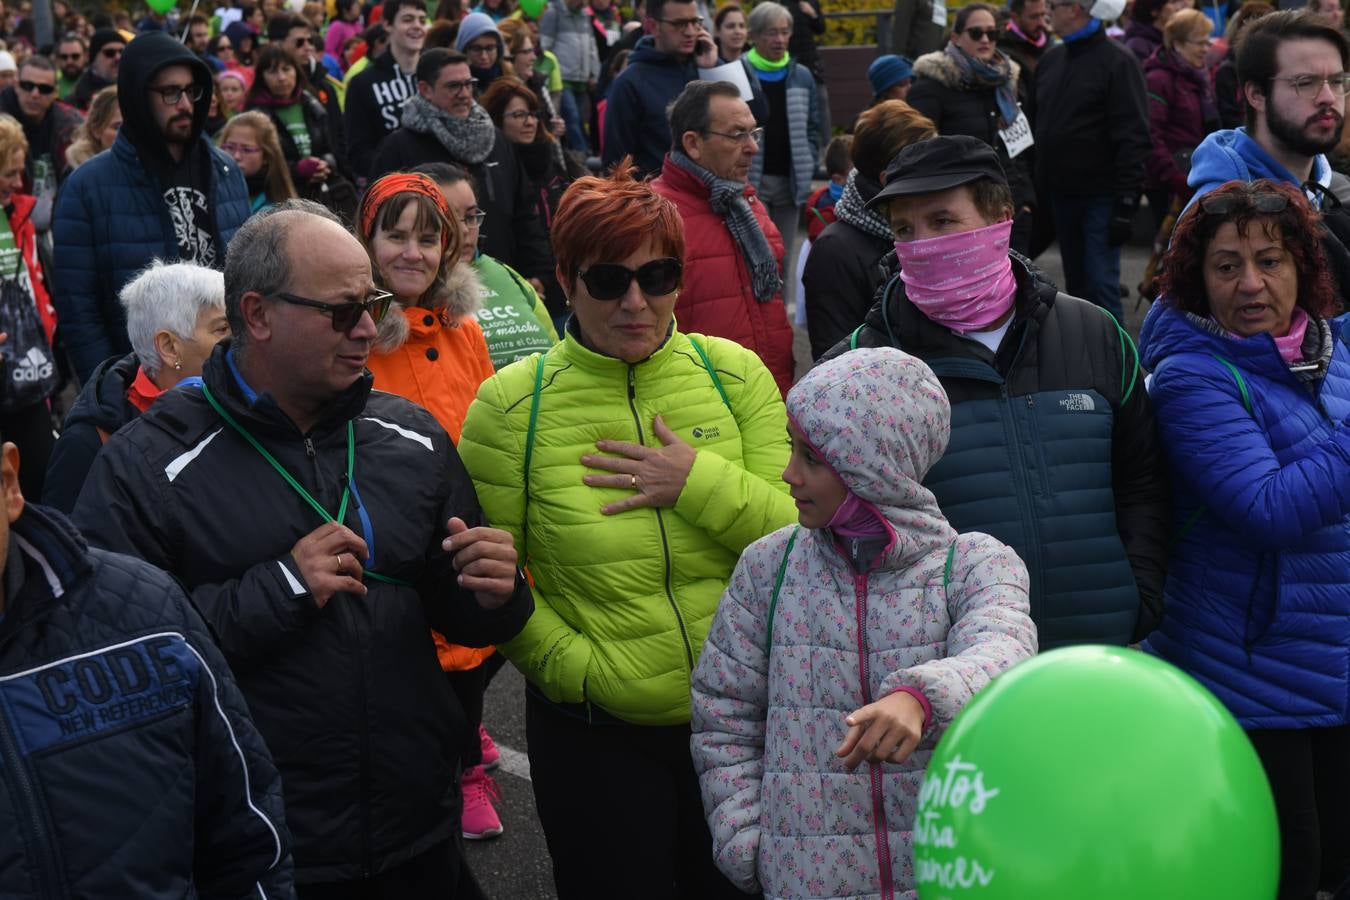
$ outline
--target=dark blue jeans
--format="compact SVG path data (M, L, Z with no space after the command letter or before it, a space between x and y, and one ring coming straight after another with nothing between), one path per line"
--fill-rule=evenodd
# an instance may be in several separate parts
M1120 282L1121 248L1108 245L1108 231L1115 199L1113 195L1069 196L1051 193L1050 199L1065 277L1063 288L1069 294L1096 303L1122 322L1123 316L1119 286Z

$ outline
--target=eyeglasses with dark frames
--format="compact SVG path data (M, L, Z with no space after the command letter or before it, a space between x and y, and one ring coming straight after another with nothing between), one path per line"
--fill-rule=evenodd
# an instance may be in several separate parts
M991 41L996 41L998 36L998 29L992 28L969 27L964 30L964 34L973 41L978 42L986 38Z
M692 18L680 19L658 19L658 21L680 31L694 30L702 26L702 19L697 17Z
M634 270L618 264L602 263L593 265L585 270L577 269L577 275L586 286L588 292L593 299L604 301L621 299L627 292L634 279L643 293L649 296L666 296L678 289L682 275L682 262L674 258L660 258L646 263Z
M1284 194L1269 192L1242 191L1233 193L1211 194L1203 197L1198 201L1203 212L1214 215L1226 215L1241 209L1250 208L1261 214L1276 214L1285 211L1289 205L1289 198Z
M148 92L157 95L166 106L176 106L186 94L190 102L195 103L202 98L204 91L201 85L194 84L189 86L172 85L161 87L147 87Z
M56 90L56 84L38 83L27 80L21 80L17 82L18 91L24 93L31 93L35 91L45 96L53 94Z
M504 118L510 119L514 121L524 121L530 119L539 119L540 113L534 110L516 110L504 114Z
M349 332L358 325L363 314L368 313L376 324L380 323L388 311L393 301L393 296L390 292L378 291L363 301L353 301L338 303L326 303L286 292L278 292L271 297L287 304L315 309L331 317L333 330L344 334Z
M100 50L100 54L105 58L112 59L120 57L123 52L123 48L117 47L105 47Z
M453 95L466 91L472 91L478 83L478 79L474 78L470 78L465 80L444 82L442 86L446 89Z

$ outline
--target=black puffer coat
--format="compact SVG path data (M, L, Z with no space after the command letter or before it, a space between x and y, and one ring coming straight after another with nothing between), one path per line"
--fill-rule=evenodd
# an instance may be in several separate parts
M485 610L457 582L450 558L440 548L451 515L474 527L483 522L475 491L448 437L428 412L401 398L372 390L368 373L337 397L308 435L300 433L267 393L249 403L246 388L233 372L228 340L217 346L202 376L215 397L329 513L339 509L348 467L348 422L353 426L355 445L351 501L343 523L366 539L372 555L365 568L397 583L366 577L367 597L338 594L318 609L290 555L293 545L324 522L271 465L213 410L199 387L172 390L104 445L76 506L75 517L96 544L136 554L180 577L214 629L282 774L288 817L294 836L297 882L349 881L398 865L459 833L458 754L468 733L463 714L440 669L430 634L432 627L456 643L478 648L514 637L532 612L532 599L521 578L514 598L498 610Z
M127 392L139 369L139 362L134 353L120 358L111 358L100 364L82 387L66 418L49 460L42 502L68 515L72 512L88 472L106 438L139 415L139 411L127 401Z
M137 559L91 549L60 514L29 503L10 529L8 557L4 571L5 603L0 629L0 891L7 900L54 897L221 898L293 896L288 833L283 817L281 780L232 675L200 616L171 576Z

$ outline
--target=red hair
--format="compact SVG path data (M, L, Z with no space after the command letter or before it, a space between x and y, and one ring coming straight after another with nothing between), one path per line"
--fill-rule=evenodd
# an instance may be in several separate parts
M1336 314L1337 302L1321 237L1323 229L1318 213L1312 209L1302 192L1285 183L1262 179L1250 183L1239 180L1230 181L1197 199L1177 222L1168 251L1162 261L1159 282L1167 301L1185 311L1208 317L1211 313L1204 277L1204 259L1210 243L1221 226L1229 222L1234 223L1240 235L1246 235L1253 222L1257 222L1269 238L1277 238L1291 258L1298 278L1297 305L1314 318L1325 318ZM1285 209L1277 213L1261 213L1256 209L1252 197L1258 193L1283 194L1289 201ZM1203 205L1207 199L1234 196L1238 202L1231 212L1224 214L1205 213Z
M607 177L581 177L571 184L561 198L551 230L551 241L559 269L568 285L573 287L579 270L597 262L622 260L650 243L658 256L669 256L684 262L685 244L681 218L674 204L654 191L647 182L634 179L632 157L624 157Z

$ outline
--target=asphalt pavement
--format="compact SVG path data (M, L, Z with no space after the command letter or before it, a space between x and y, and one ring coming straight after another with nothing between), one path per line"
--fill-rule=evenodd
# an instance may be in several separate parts
M523 677L509 664L502 669L490 686L485 700L484 723L503 753L503 761L495 776L502 796L498 808L505 829L503 835L487 841L466 841L465 854L474 873L490 900L550 900L557 896L553 888L549 853L535 812L525 744ZM1124 250L1122 260L1122 281L1132 289L1141 280L1148 257L1148 248L1129 244ZM1052 280L1062 285L1063 276L1057 247L1052 247L1036 261ZM1136 337L1147 306L1136 306L1134 296L1124 299L1127 329ZM810 368L809 347L804 330L797 329L796 349L799 374ZM578 771L576 778L605 778L607 773ZM596 841L606 840L604 833L594 835Z

